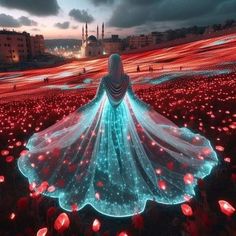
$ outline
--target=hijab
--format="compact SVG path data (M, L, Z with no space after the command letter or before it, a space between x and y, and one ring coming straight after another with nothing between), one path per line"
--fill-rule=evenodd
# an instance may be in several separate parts
M117 54L112 54L109 58L108 65L108 69L110 78L112 83L116 84L121 82L121 80L124 76L124 73L123 64L119 55Z
M127 90L129 81L127 77L124 73L123 65L120 56L117 54L113 54L109 57L108 64L108 68L109 74L105 81L106 86L106 90L109 100L111 104L116 106L120 104L120 103L123 99Z

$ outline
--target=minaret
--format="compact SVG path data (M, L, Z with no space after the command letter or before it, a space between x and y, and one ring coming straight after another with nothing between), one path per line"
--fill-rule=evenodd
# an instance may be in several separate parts
M99 40L99 26L97 24L97 40Z
M85 30L85 35L86 43L87 45L88 34L88 30L87 21L86 23Z
M82 45L84 42L84 25L82 28Z
M104 39L104 22L102 25L102 42Z

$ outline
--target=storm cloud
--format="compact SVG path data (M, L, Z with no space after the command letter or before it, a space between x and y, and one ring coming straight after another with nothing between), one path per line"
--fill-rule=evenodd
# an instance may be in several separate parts
M114 0L90 0L93 4L97 6L100 5L112 4L116 1Z
M21 16L18 20L21 25L28 26L37 26L38 24L36 21L32 20L27 17L23 16Z
M7 15L3 13L4 14L0 14L0 26L2 27L13 28L17 28L23 26L36 26L39 24L36 21L32 20L25 16L21 16L21 17L17 19L10 15Z
M0 5L11 9L17 9L26 11L34 15L40 16L57 15L59 11L60 8L59 7L57 0L0 0Z
M4 14L0 14L0 26L3 27L9 27L16 28L21 26L21 25L18 21L18 20L13 17L9 15Z
M68 29L70 25L70 22L66 21L67 22L59 23L59 22L54 25L56 27L60 29Z
M88 13L89 12L85 10L73 9L69 12L69 16L70 16L75 20L79 22L85 23L86 22L90 23L94 21L94 17Z
M214 23L215 19L221 20L225 20L231 17L235 17L236 9L236 0L198 0L200 1L192 0L122 0L116 6L108 23L109 26L118 27L122 27L126 28L143 25L147 24L151 22L168 22L175 21L177 25L179 22L188 24L203 23L208 24Z

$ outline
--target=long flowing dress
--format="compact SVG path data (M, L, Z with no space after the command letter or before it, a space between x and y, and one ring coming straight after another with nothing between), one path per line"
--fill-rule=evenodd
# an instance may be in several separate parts
M89 204L98 211L103 214L115 217L131 216L144 210L147 200L152 200L164 204L178 204L186 201L194 196L197 180L206 177L218 162L217 156L210 143L207 139L199 134L195 134L186 128L179 128L172 122L155 111L152 107L138 99L132 90L131 84L128 76L124 76L121 86L117 86L109 82L109 75L101 80L96 96L91 102L77 110L62 120L45 130L34 134L27 143L28 152L18 158L18 169L27 177L32 188L44 195L59 199L59 205L67 211L78 210Z

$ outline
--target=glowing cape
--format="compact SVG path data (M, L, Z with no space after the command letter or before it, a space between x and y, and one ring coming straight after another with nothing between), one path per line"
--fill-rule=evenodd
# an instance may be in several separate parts
M21 172L28 178L29 182L34 189L49 197L59 198L59 204L64 210L71 211L76 208L79 210L88 204L92 205L95 209L103 214L115 217L131 216L144 210L147 200L152 200L165 204L176 204L181 203L189 199L195 194L194 189L197 183L197 179L202 178L209 174L218 161L217 157L208 140L199 134L195 134L186 128L179 128L173 123L158 113L152 108L137 98L134 94L128 77L124 78L128 80L128 86L124 96L119 97L120 103L113 104L104 77L101 81L95 98L88 104L84 106L57 123L43 131L34 134L29 140L26 146L29 150L27 154L21 156L18 160L18 166Z

